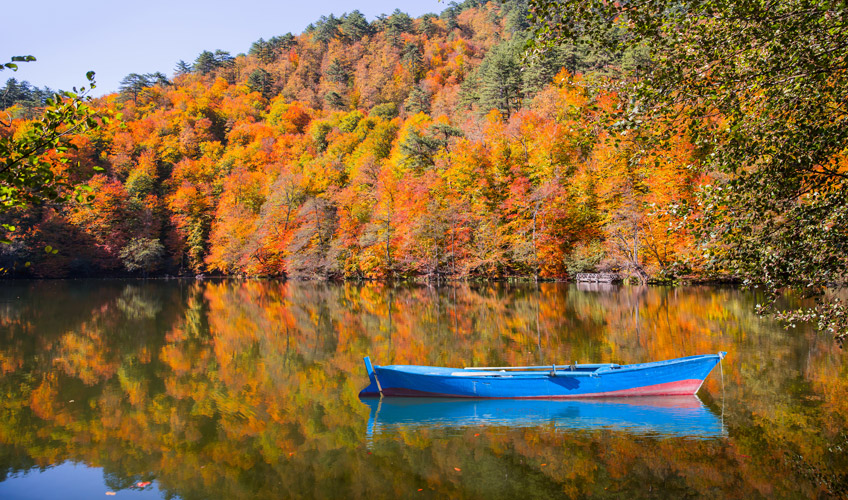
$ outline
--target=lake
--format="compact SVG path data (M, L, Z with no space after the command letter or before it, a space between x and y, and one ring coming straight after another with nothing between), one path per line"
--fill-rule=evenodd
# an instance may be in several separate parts
M690 287L583 286L564 284L450 284L443 286L292 282L264 280L86 280L78 281L7 281L0 284L0 498L178 498L182 499L345 498L745 498L822 498L848 496L848 362L833 340L801 325L791 330L753 313L757 294L732 288ZM729 351L695 397L577 401L359 400L357 394L368 382L362 359L366 354L377 364L423 364L459 367L602 362L631 363Z

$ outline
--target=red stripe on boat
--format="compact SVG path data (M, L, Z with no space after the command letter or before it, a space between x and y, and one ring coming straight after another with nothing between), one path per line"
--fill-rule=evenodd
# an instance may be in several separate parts
M703 379L688 379L680 381L645 386L623 390L569 395L540 396L501 398L487 398L490 399L558 399L581 398L608 397L653 396L694 395L703 383ZM397 397L423 397L468 398L481 399L481 396L460 396L452 394L435 393L402 388L383 388L383 395Z
M680 381L644 386L630 389L590 394L585 396L597 397L612 396L654 396L677 395L694 395L698 390L703 382L703 379L689 379Z

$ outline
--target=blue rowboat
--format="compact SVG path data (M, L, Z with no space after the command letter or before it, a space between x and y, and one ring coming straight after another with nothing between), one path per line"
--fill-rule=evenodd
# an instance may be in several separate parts
M727 353L721 352L717 354L692 356L669 360L629 365L607 364L587 364L505 367L474 367L461 369L412 365L400 365L374 366L368 357L363 358L371 384L360 392L360 397L387 396L432 397L548 399L602 397L692 395L696 393L709 373Z
M571 399L517 399L495 400L491 399L423 398L365 398L361 401L371 409L367 429L367 437L374 437L404 429L447 429L484 426L519 428L545 426L568 430L588 430L609 429L637 435L653 435L700 438L714 438L726 435L721 420L694 395L651 397Z

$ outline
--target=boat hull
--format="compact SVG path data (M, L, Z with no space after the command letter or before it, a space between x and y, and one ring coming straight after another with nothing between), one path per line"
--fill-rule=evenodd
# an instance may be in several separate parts
M474 371L449 368L408 365L370 366L370 361L366 361L372 383L360 393L360 397L385 396L475 398L565 399L570 398L691 395L697 393L705 378L724 355L720 354L693 356L664 361L629 365L576 365L580 367L594 367L572 371L560 369L547 371Z

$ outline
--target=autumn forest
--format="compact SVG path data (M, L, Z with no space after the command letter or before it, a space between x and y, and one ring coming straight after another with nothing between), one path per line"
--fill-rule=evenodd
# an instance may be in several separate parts
M623 125L626 111L621 81L638 77L648 60L645 51L593 51L566 43L537 56L525 49L531 33L524 2L470 2L449 5L441 14L414 19L399 11L369 22L358 12L321 18L302 33L257 40L244 55L205 50L192 62L179 61L172 77L157 73L127 75L119 92L94 99L91 106L104 120L96 130L71 136L67 147L45 153L56 175L87 196L70 197L69 203L28 204L2 213L7 244L0 245L0 266L8 276L51 277L208 274L359 279L404 278L566 278L581 271L620 270L642 280L661 280L703 272L703 258L692 235L699 213L698 187L709 183L711 175L698 168L701 153L683 131L658 121L634 135ZM45 92L11 78L0 95L13 126L0 129L6 136L26 133L43 102ZM648 142L645 135L664 138Z
M0 306L0 498L89 498L135 494L161 498L848 498L848 286L848 6L820 0L649 0L467 0L440 4L442 12L414 17L399 10L369 19L360 11L321 17L297 33L260 38L237 53L209 47L165 74L141 66L104 95L94 71L79 75L80 87L56 91L27 82L18 68L46 62L17 52L0 63ZM592 401L410 398L357 398L371 380L363 363L471 367L542 366L585 363L630 364L715 353L722 359L694 394L681 398L598 398ZM625 284L587 283L576 274L617 272Z

